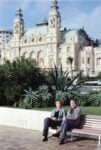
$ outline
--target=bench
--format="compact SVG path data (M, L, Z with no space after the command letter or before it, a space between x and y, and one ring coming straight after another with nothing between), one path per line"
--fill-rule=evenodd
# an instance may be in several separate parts
M101 116L91 115L81 115L81 119L79 128L77 129L72 129L71 134L71 141L73 138L74 133L79 134L87 135L96 136L98 137L98 145L100 148L101 144Z

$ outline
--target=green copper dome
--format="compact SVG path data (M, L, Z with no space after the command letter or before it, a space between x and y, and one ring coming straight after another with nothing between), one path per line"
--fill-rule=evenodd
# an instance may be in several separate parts
M35 26L35 27L30 29L25 32L25 36L30 37L30 36L34 36L47 35L48 33L48 26L46 25L37 25L39 26Z

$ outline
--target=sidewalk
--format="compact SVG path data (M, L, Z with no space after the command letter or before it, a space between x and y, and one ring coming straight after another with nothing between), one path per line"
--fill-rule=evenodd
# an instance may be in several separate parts
M42 136L41 138L41 133L37 131L28 130L19 128L4 126L0 126L0 150L98 150L96 149L101 150L96 147L97 146L97 142L96 141L87 139L83 139L78 141L72 142L68 139L66 142L66 144L61 146L58 145L58 139L56 138L50 138L48 142L45 143L41 142Z

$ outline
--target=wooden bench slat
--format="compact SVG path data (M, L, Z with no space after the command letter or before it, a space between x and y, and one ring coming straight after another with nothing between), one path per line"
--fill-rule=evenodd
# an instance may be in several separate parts
M92 126L99 127L101 128L101 124L85 124L82 126L89 126L94 127Z
M90 123L96 122L101 123L101 120L89 120L85 119L84 122L92 122Z
M88 132L90 134L94 134L92 133L97 134L101 134L101 116L91 115L82 115L81 118L81 122L79 128L81 129L74 129L73 132L75 131L84 132Z
M88 118L96 118L101 119L101 116L93 115L85 115L87 119Z
M95 130L91 130L87 129L89 130L85 129L73 129L72 132L75 133L80 133L85 134L89 135L87 134L92 135L98 135L96 136L100 135L101 137L101 131Z
M81 120L80 124L79 129L74 129L70 132L74 133L88 135L98 136L99 137L98 140L99 138L98 145L100 145L101 146L100 138L101 136L101 116L91 115L81 115ZM73 137L73 134L72 135Z

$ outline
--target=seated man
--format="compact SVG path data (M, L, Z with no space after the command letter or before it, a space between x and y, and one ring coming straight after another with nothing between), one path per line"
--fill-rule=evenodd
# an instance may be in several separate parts
M77 104L75 100L73 99L71 100L70 101L70 107L71 107L67 114L67 116L63 122L62 122L60 130L60 140L59 144L62 145L60 144L64 144L64 141L66 137L67 131L68 131L74 128L78 128L80 123L80 113L81 115L80 109L81 108L77 107Z
M44 143L44 141L48 141L48 136L47 138L48 134L49 127L55 128L59 126L61 126L62 121L64 120L62 119L66 117L66 111L62 108L61 107L61 102L58 100L55 102L56 108L52 113L50 118L46 118L44 121L43 136L44 136L43 141Z

